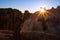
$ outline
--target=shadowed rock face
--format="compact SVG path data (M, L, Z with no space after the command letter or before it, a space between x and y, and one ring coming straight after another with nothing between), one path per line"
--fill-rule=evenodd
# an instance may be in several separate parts
M60 35L59 28L60 30L59 26L60 27L59 23L60 25L59 18L56 18L60 16L57 16L57 17L50 14L51 15L48 15L45 21L46 21L45 26L46 24L46 29L47 30L43 31L43 26L42 21L40 16L39 15L38 17L39 13L34 13L36 14L31 15L31 17L24 22L22 27L21 28L21 32L20 30L21 35L21 39L24 40L57 40L58 39L59 40L60 39Z
M32 31L42 31L42 24L41 26L42 22L40 21L41 22L36 21L38 20L38 14L34 14L32 15L31 15L29 19L26 20L23 24L22 29L21 27L21 32L25 32Z
M36 14L31 15L29 19L28 19L24 22L22 27L21 28L21 32L27 32L31 31L29 32L34 31L44 32L56 34L60 32L58 31L60 28L59 27L60 25L58 24L60 24L58 20L59 19L54 16L50 14L50 16L48 15L45 21L46 21L45 25L47 26L45 27L46 29L47 30L43 31L43 26L41 18L39 15L39 13L34 13ZM43 23L44 23L44 22L43 21Z
M22 28L21 28L21 32L28 32L28 31L40 31L40 32L43 32L43 26L42 26L42 22L40 16L38 16L40 14L36 13L36 14L31 15L31 17L24 22ZM58 21L57 21L58 19L56 19L56 16L55 19L54 18L51 18L51 16L46 19L46 23L45 24L48 25L46 26L46 32L48 32L48 33L55 33L55 34L58 33L58 30L60 25L59 24ZM54 20L56 20L54 21ZM57 23L56 22L57 22Z
M0 8L0 29L5 29L14 30L16 28L20 27L20 25L22 22L22 12L16 9L8 8Z
M49 20L47 23L48 30L47 31L47 32L55 34L60 34L59 30L60 28L59 29L60 25L60 23L57 18L57 21L56 18L52 20ZM55 20L56 20L56 21L55 22Z

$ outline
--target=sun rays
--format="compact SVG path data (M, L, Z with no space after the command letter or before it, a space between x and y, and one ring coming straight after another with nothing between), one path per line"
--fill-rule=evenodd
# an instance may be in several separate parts
M38 10L37 13L36 19L37 17L37 19L40 18L44 18L46 21L47 16L52 15L46 8L40 8L39 12Z
M41 6L40 11L40 17L42 15L43 16L47 15L47 11L46 8L42 8Z

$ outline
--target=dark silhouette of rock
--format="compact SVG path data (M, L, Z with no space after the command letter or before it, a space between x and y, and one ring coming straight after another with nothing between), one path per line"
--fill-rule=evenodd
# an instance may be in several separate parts
M0 20L1 18L0 23L0 31L2 29L6 30L10 30L14 31L14 40L20 40L20 28L22 27L20 27L23 22L23 17L22 12L16 9L8 8L1 8L0 11Z

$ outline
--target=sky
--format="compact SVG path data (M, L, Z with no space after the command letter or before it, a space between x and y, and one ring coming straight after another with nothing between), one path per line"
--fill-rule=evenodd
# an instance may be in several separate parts
M25 9L26 10L29 10L30 12L34 12L39 10L41 6L42 7L46 7L46 9L50 9L51 7L55 7L55 8L60 5L60 0L0 0L0 8L13 8L14 10L14 8L22 11L23 13Z

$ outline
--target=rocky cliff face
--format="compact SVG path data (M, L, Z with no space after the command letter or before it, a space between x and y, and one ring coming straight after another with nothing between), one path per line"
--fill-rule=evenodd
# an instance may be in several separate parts
M60 33L59 30L60 30L60 19L59 16L57 16L54 13L53 14L49 14L48 16L47 15L45 21L42 21L42 19L41 16L39 16L39 13L35 13L35 14L31 15L31 17L29 17L29 19L28 19L23 24L22 28L22 27L20 32L21 33L21 38L23 40L27 39L27 40L57 40L58 39L59 40L60 39ZM45 24L46 26L45 27L43 26ZM25 37L23 38L23 37ZM24 39L24 38L26 38ZM43 23L42 22L43 22Z
M56 17L50 14L50 17L49 15L46 17L49 17L45 19L47 20L44 21L46 21L45 25L47 26L45 27L46 29L47 30L43 31L43 27L42 20L40 19L43 19L39 17L42 17L38 14L40 13L36 13L32 15L31 16L31 17L24 22L22 28L21 27L21 32L25 32L34 31L38 32L36 31L43 32L51 33L56 34L60 32L58 31L60 28L59 29L60 25L60 24L59 20L60 22L59 18ZM39 15L39 16L38 17L38 15Z

